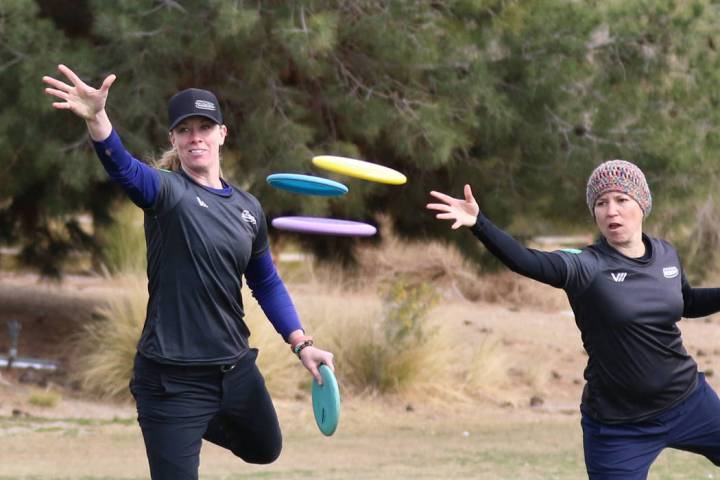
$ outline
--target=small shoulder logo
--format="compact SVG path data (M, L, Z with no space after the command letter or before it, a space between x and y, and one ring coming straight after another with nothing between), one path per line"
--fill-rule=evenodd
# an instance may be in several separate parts
M679 275L679 270L676 266L672 266L670 267L664 267L663 270L663 275L664 277L670 279L670 278L674 278Z
M622 272L614 273L614 272L610 274L614 282L622 282L625 280L627 276L627 272Z
M241 214L241 218L246 222L252 223L252 224L256 225L257 223L255 217L247 210L243 210Z
M209 208L207 204L198 196L196 196L196 199L199 205L204 208Z

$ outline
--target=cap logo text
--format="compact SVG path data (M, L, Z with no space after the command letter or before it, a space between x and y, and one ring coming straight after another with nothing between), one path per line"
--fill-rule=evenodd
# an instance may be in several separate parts
M208 101L204 100L196 100L195 103L195 108L202 110L206 110L215 111L216 107L213 102Z

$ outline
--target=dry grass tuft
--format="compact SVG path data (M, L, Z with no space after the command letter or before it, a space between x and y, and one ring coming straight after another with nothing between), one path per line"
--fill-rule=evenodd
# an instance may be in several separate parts
M435 373L440 374L444 363L436 361L443 351L439 328L424 321L427 305L421 305L416 296L394 305L407 307L404 311L395 310L376 295L341 294L334 285L324 289L320 288L294 297L306 331L315 337L318 347L331 351L335 356L336 375L343 393L362 394L404 393L421 388L422 383L435 384ZM260 349L258 364L266 379L270 390L275 397L294 397L309 388L311 379L296 357L292 355L257 306L249 307L247 321L252 333L250 344ZM398 288L394 295L401 295L402 288Z
M525 310L529 309L537 311L548 312L566 310L570 308L566 295L563 291L519 275L509 270L476 278L471 286L465 287L472 290L476 301L503 305L514 310Z
M449 320L435 314L434 308L438 297L427 284L412 285L399 281L375 294L339 293L335 286L294 295L305 328L316 338L319 347L334 352L337 377L344 394L396 396L424 401L467 401L477 397L499 401L508 381L521 381L529 386L542 387L537 380L543 377L528 364L516 369L523 378L508 378L507 368L511 362L501 341L491 336L477 343L477 339L465 336L458 337ZM100 318L87 324L74 343L79 354L74 370L83 389L104 398L129 399L128 384L131 375L136 346L144 321L147 296L143 280L128 281L123 294L98 311ZM275 398L295 398L308 392L312 379L274 329L258 305L252 300L246 302L246 321L251 331L250 345L260 350L258 365L266 379L269 390ZM246 290L244 298L251 298Z
M112 223L108 226L99 230L98 234L102 243L102 255L105 267L111 275L128 276L134 275L141 276L145 274L147 265L146 250L146 243L143 225L143 211L128 200L119 204L112 214Z
M440 322L429 315L437 297L428 285L411 286L401 281L374 294L342 291L335 283L307 291L307 285L303 286L304 293L293 295L306 330L315 337L318 347L331 351L335 356L336 375L343 394L427 396L456 391L449 387L457 377L451 370L457 365L452 356L452 344L449 334ZM261 350L258 362L273 396L280 398L297 396L309 388L311 379L298 360L290 352L259 309L253 306L248 308L247 322L252 332L251 344Z
M125 399L129 397L128 383L131 377L136 348L145 319L148 294L145 279L135 277L128 277L125 281L126 286L118 295L97 311L98 319L85 324L82 330L73 340L78 356L74 370L83 389L105 398Z
M434 241L418 241L402 240L394 234L390 221L386 218L379 221L383 232L383 243L378 246L364 246L358 249L357 256L360 266L356 277L367 284L390 283L402 278L412 278L415 283L428 283L440 290L452 289L464 296L460 288L463 282L476 278L476 268L467 262L457 249L449 245Z
M488 396L492 397L498 394L502 384L506 378L507 367L509 362L501 341L499 338L491 337L486 337L480 343L476 345L466 369L462 374L463 388L471 395Z
M45 408L52 408L56 406L59 402L62 396L58 393L48 389L43 390L35 389L30 394L27 399L27 402L32 405Z
M298 358L291 353L289 348L282 338L275 330L258 305L250 295L249 290L243 290L243 298L248 300L245 303L246 322L251 332L249 340L250 346L259 350L257 365L265 378L267 386L273 397L284 398L291 398L297 396L304 382L309 384L311 377L304 373L304 369Z

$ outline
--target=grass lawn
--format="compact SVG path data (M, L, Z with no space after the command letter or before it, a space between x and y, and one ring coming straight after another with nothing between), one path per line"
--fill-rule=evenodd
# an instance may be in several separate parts
M316 430L307 402L293 401L278 402L278 411L285 435L284 451L279 461L269 466L249 466L227 452L210 444L204 444L201 459L201 479L355 479L575 479L585 478L578 415L541 413L528 409L476 409L467 405L444 411L439 407L415 407L409 412L404 405L365 399L345 402L339 431L331 438L324 437ZM0 479L133 479L148 478L145 456L140 431L131 417L111 421L87 420L55 420L36 418L1 418L0 426ZM661 455L651 471L650 479L697 479L720 478L718 470L704 458L685 453L667 450Z

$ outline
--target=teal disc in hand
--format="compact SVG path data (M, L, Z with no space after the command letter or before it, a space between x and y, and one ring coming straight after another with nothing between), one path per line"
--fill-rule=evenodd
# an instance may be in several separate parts
M321 386L314 378L312 385L312 396L313 410L316 422L321 432L327 436L331 436L335 431L339 422L340 410L340 397L338 385L334 374L330 368L326 365L320 365L319 371L323 381Z

